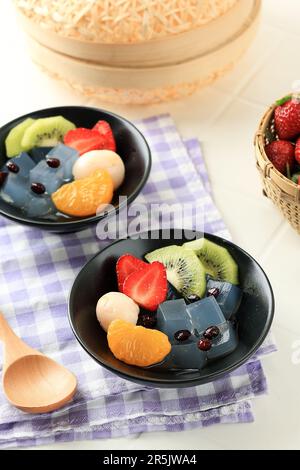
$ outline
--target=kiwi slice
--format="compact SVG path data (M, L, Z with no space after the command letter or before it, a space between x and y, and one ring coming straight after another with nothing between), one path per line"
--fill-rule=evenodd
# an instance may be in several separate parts
M167 247L158 249L145 255L147 262L160 261L166 268L168 281L186 298L193 294L203 298L206 290L206 282L205 271L200 261L193 251L184 248L179 246L172 245Z
M35 120L31 126L27 128L24 134L22 139L22 143L23 149L29 150L34 147L53 147L63 140L64 135L70 130L74 129L76 126L72 122L67 120L61 116L52 116L54 117L42 118Z
M25 130L29 127L34 123L34 119L30 118L27 118L19 124L13 128L12 128L7 137L5 141L6 151L7 157L12 157L16 156L21 153L24 149L21 144Z
M191 250L198 256L205 269L206 273L210 275L215 279L237 285L239 283L238 278L238 266L226 248L220 246L204 238L184 243L183 248Z

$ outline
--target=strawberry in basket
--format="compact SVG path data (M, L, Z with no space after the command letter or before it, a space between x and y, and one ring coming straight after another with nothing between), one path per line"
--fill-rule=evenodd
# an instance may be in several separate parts
M280 172L285 175L289 175L293 169L295 161L295 146L291 142L283 140L276 140L265 146L265 151L269 159L273 164L276 169Z

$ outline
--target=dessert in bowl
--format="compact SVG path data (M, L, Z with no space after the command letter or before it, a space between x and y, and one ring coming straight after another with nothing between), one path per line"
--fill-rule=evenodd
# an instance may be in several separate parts
M86 264L75 280L69 300L69 317L74 334L85 349L98 363L126 379L152 386L165 387L186 387L208 382L216 379L244 363L258 348L263 341L271 325L274 311L274 300L271 286L264 272L254 259L234 244L212 235L189 242L190 236L181 240L175 239L173 231L170 240L163 240L160 232L154 234L150 232L147 239L129 239L117 241L100 252Z
M41 110L21 117L0 128L0 213L16 221L57 232L63 232L80 230L119 209L119 196L125 196L128 203L132 202L140 192L148 177L151 165L151 157L148 145L141 133L127 120L109 112L94 108L68 106Z

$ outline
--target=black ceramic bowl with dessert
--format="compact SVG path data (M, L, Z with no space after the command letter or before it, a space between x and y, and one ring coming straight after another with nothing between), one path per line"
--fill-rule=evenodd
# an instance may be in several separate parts
M75 279L69 299L69 320L75 336L84 349L100 364L123 378L149 386L162 387L188 387L212 381L242 365L255 353L265 338L271 326L274 310L274 301L272 289L265 273L255 260L235 244L213 235L185 231L178 240L178 231L172 231L169 239L164 239L161 231L149 232L140 238L119 240L102 250L86 264ZM198 238L190 242L193 236Z
M17 222L55 232L67 232L80 230L121 209L118 197L124 196L130 204L137 196L146 182L151 168L151 154L145 138L135 126L124 118L105 110L80 106L66 106L39 110L20 117L4 125L0 130L0 214Z

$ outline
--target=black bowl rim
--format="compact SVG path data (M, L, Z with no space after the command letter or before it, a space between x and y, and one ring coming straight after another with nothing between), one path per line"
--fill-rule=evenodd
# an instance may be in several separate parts
M76 105L66 105L40 109L31 112L16 118L1 126L1 130L4 127L9 126L21 120L32 116L33 114L43 112L55 113L64 108L74 109L81 108L88 111L97 111L112 116L120 121L124 121L130 125L141 137L144 142L147 152L148 160L146 170L143 178L139 183L134 191L128 197L126 202L129 204L134 201L143 188L147 181L151 170L152 164L151 150L147 141L139 129L129 120L117 114L102 108ZM8 211L0 209L0 214L11 220L27 225L43 228L66 228L74 226L86 225L100 221L105 217L109 217L117 213L124 207L125 202L119 205L118 207L104 215L99 214L95 216L70 220L63 221L58 222L44 219L34 220L28 217L16 216L13 215Z
M95 258L112 246L124 240L132 238L130 236L113 242L98 252L89 260L85 264L77 274L71 288L68 299L68 318L73 333L79 343L83 348L97 363L119 376L127 380L145 384L146 385L150 383L156 387L170 388L189 387L212 382L231 372L244 364L257 351L264 341L271 327L274 318L275 304L275 300L272 287L268 277L259 263L247 252L234 243L222 237L204 232L201 235L216 242L220 241L241 252L252 260L261 271L265 278L269 288L270 300L268 320L260 336L260 338L250 351L240 360L220 371L209 375L204 375L200 378L185 379L184 376L175 380L171 380L156 378L146 379L140 376L136 373L128 374L120 371L105 361L100 361L96 356L85 344L77 332L74 324L72 320L71 301L75 293L77 281L82 272L86 269L87 265L92 262ZM151 230L143 233L150 234ZM195 233L200 234L198 231L192 231Z

